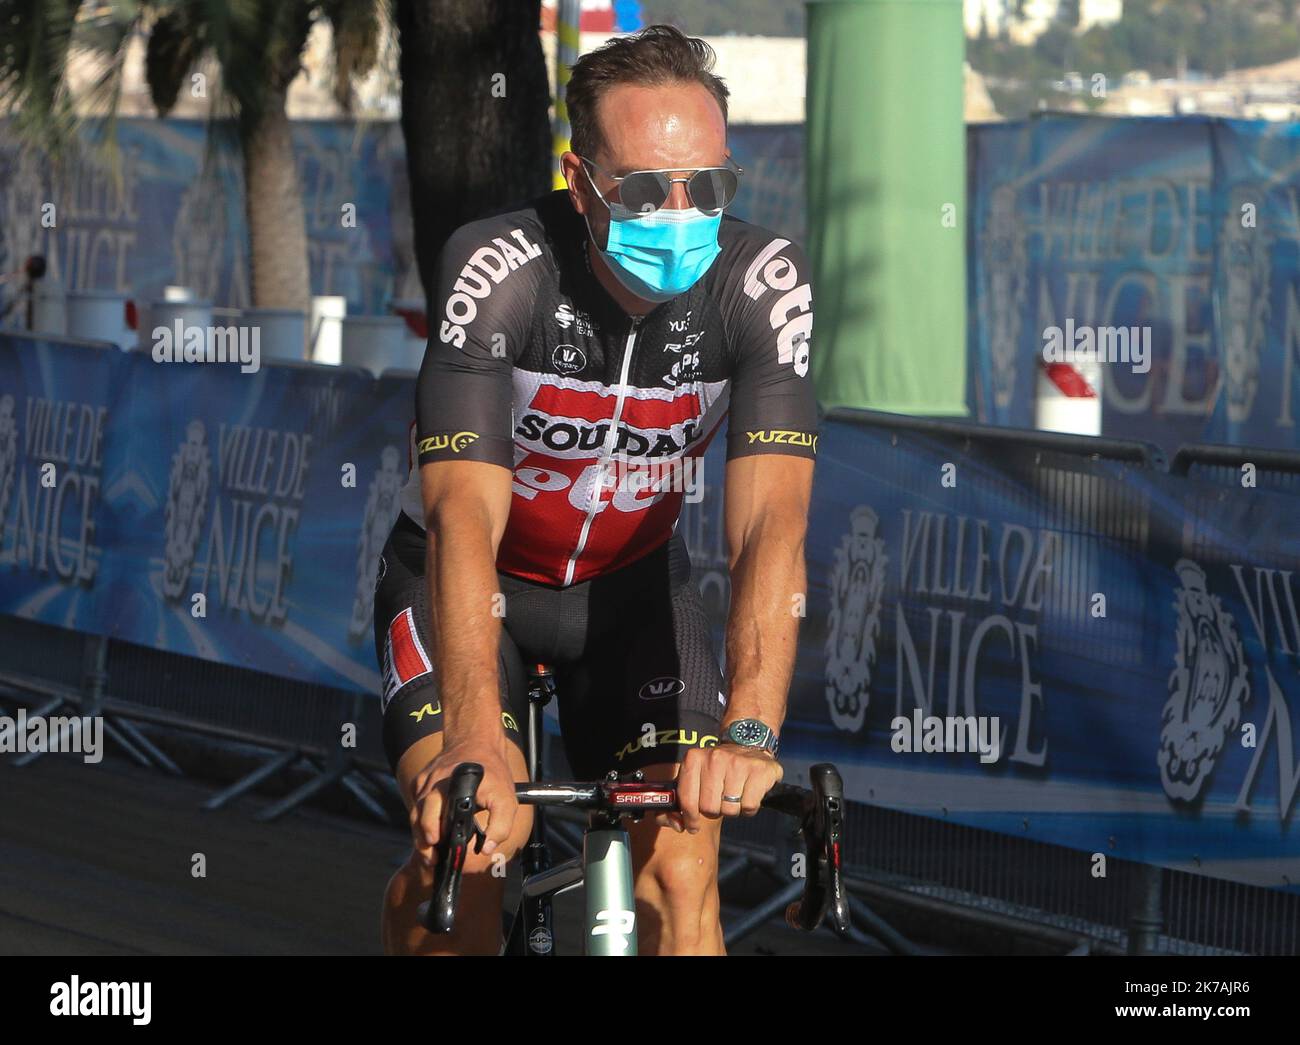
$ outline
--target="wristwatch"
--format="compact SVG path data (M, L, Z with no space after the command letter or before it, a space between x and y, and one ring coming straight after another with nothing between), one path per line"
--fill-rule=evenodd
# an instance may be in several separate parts
M779 740L776 733L761 720L750 718L735 720L727 727L720 742L730 742L744 747L757 748L768 751L776 756L779 746Z

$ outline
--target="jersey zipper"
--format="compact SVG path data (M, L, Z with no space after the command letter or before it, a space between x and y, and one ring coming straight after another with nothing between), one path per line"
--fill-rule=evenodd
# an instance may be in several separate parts
M621 420L625 400L632 353L641 317L633 316L626 341L614 411L610 428L598 459L599 468L596 477L596 485L576 545L567 562L563 585L568 586L572 583L578 560L585 548L594 518L599 510L606 466L611 458L618 435L618 426Z

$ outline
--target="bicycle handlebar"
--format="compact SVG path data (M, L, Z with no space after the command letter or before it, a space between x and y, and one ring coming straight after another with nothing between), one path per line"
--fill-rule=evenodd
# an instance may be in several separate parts
M785 783L774 784L762 801L762 807L773 809L799 821L806 854L804 893L785 912L790 927L810 932L818 928L829 913L834 930L843 936L850 928L849 904L842 882L843 788L841 777L833 764L821 763L810 767L811 790ZM465 860L472 840L480 852L485 837L473 818L479 810L474 799L484 771L478 763L462 763L453 771L450 781L445 830L439 843L433 894L420 920L428 932L449 933L453 927ZM600 782L516 783L516 797L520 804L544 806L562 805L616 816L679 811L676 781L651 782L610 779Z

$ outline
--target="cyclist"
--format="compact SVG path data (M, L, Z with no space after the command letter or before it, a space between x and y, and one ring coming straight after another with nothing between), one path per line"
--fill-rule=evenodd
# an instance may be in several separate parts
M389 884L382 921L389 953L495 953L501 944L502 864L527 842L532 814L514 801L513 782L527 779L522 751L528 662L554 665L565 754L578 780L641 768L649 779L679 779L683 813L631 825L641 953L723 953L716 879L721 817L753 814L782 771L774 756L797 645L796 596L805 591L803 550L816 444L817 410L808 372L812 311L808 263L790 240L724 214L739 185L726 142L726 87L714 73L712 49L670 27L653 26L585 55L575 64L567 93L572 149L561 158L567 186L517 211L469 223L451 236L440 254L412 437L412 468L399 518L382 553L375 602L376 644L383 670L384 743L411 817L415 851ZM698 461L729 410L724 517L733 582L723 679L676 518ZM416 907L429 896L447 777L465 760L482 764L487 845L467 860L456 932L436 939L419 925Z

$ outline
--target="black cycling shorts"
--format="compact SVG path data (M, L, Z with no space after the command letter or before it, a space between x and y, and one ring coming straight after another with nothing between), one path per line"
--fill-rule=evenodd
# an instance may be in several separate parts
M562 589L497 572L505 603L498 663L503 730L523 750L527 716L527 664L545 662L554 670L562 739L571 770L578 779L597 780L611 770L623 772L655 764L680 762L689 748L715 746L724 705L723 682L701 596L691 579L691 565L683 538L675 534L657 550L619 570ZM380 557L374 606L376 651L383 675L383 736L386 755L394 772L401 755L417 741L443 728L432 658L424 530L402 513L394 527Z

